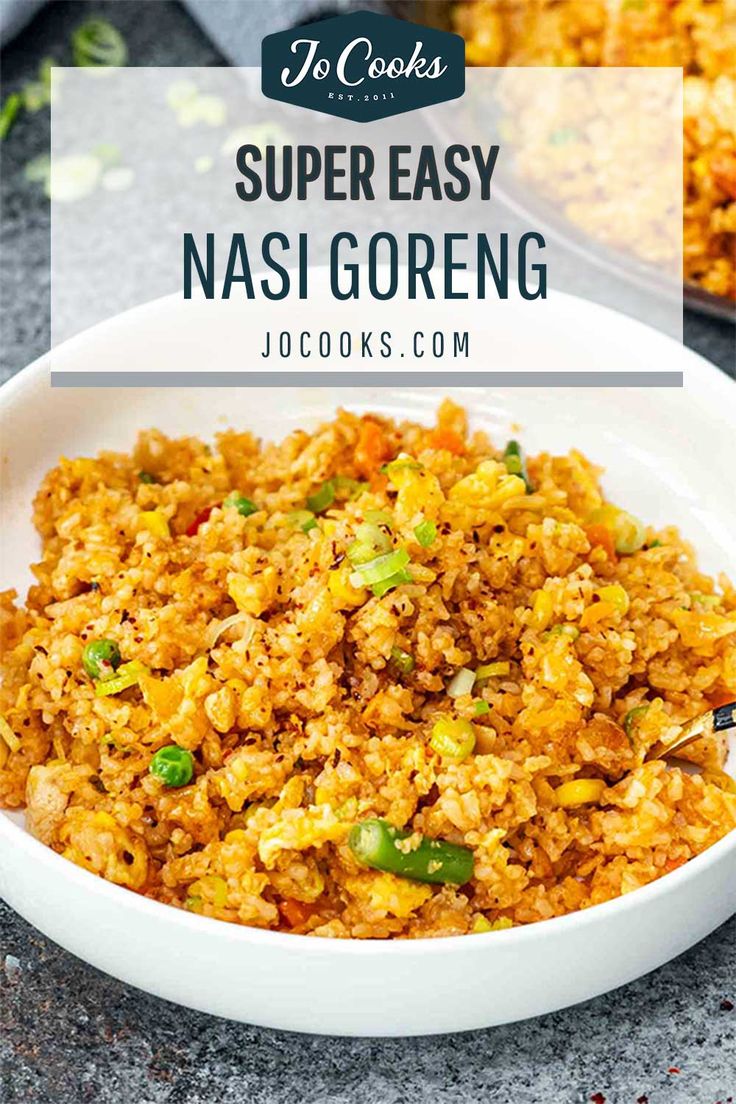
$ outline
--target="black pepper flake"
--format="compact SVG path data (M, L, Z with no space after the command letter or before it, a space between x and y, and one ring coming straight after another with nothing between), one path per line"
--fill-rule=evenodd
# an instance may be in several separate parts
M734 1004L730 999L724 998L720 1003L721 1010L730 1012L734 1010Z
M642 1094L637 1100L636 1104L649 1104L649 1099L647 1094Z

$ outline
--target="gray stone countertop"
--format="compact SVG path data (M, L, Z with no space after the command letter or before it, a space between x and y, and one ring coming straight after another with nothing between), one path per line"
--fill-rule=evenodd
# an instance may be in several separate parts
M525 1023L459 1035L407 1040L352 1040L302 1036L230 1023L168 1004L107 977L51 943L0 902L0 1104L294 1104L425 1104L652 1104L731 1104L736 1094L736 917L687 953L651 975L586 1004ZM36 187L23 180L22 166L48 144L48 122L43 113L20 121L3 150L2 197L2 345L0 379L7 378L48 347L48 213ZM63 57L70 30L91 11L114 16L137 64L222 64L221 56L178 5L169 1L88 3L58 1L43 10L3 54L4 93L33 76L42 56ZM690 314L685 325L686 342L729 373L735 375L733 327Z

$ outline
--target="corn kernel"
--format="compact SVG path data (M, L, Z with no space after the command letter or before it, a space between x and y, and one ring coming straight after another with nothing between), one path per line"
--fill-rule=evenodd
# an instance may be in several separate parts
M328 573L328 585L330 593L336 601L337 608L347 608L357 607L364 604L368 597L368 591L364 588L357 588L352 585L349 577L351 569L350 564L344 564Z
M505 930L509 929L513 927L513 921L507 917L500 917L491 923L485 916L479 915L474 921L472 929L472 934L477 934Z
M597 593L600 599L612 605L617 612L623 616L627 613L630 605L630 599L624 587L619 584L612 584L600 588Z
M508 917L500 917L491 924L491 930L494 931L505 930L513 928L513 921Z
M571 808L579 805L598 802L606 787L606 783L599 779L578 779L565 782L555 790L555 795L558 805L563 808Z
M554 611L552 596L547 591L539 590L534 593L530 623L532 628L539 630L545 629L549 624Z
M99 811L94 814L94 820L95 826L104 829L113 830L117 827L117 823L111 814L103 811Z
M153 535L161 539L166 539L170 537L170 532L169 525L167 520L158 508L150 511L141 511L139 514L139 523Z

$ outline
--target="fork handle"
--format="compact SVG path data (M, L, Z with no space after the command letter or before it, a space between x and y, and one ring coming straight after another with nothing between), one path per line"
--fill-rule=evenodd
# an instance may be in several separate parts
M731 727L736 726L736 702L731 702L718 707L713 712L713 728L714 732L723 731Z

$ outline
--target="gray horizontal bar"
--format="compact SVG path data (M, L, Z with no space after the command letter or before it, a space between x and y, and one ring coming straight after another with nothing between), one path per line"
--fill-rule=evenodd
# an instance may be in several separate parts
M132 387L304 387L399 386L403 387L444 386L565 387L658 387L675 388L683 386L683 372L626 371L616 372L503 372L491 371L396 372L256 371L252 372L228 371L163 372L159 371L87 372L51 371L51 387L96 387L109 388Z

